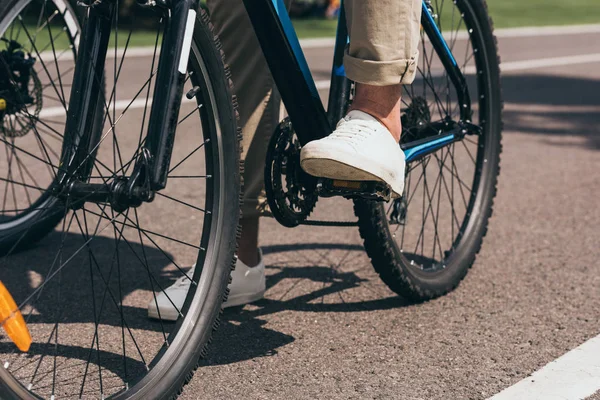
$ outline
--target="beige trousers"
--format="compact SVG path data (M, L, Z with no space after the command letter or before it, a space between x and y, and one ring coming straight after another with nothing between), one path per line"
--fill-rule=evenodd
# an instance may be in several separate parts
M242 0L207 0L212 22L221 41L227 62L230 66L236 94L239 102L240 121L243 133L243 152L242 157L245 161L243 218L251 218L260 215L266 205L264 193L264 166L268 142L279 121L280 98L245 9ZM410 83L414 80L418 50L421 9L421 0L346 0L344 4L346 9L348 26L351 40L344 60L347 77L356 82L381 86ZM291 0L286 0L288 7Z

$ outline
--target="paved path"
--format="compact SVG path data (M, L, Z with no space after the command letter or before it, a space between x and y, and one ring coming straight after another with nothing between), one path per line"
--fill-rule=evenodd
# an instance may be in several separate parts
M505 101L504 153L495 210L482 251L467 278L455 292L425 304L409 305L389 291L373 271L355 228L296 228L293 232L268 219L261 227L261 243L268 268L268 289L265 300L252 305L227 311L208 356L181 397L188 400L203 399L485 399L513 385L600 333L600 211L597 200L600 194L600 131L597 123L600 107L600 32L591 29L584 34L571 32L560 35L504 35L498 40L506 72L502 81ZM307 56L317 82L329 79L331 46L309 48ZM351 203L340 199L318 201L316 217L353 219ZM133 96L139 86L119 87L122 96ZM135 81L135 69L123 71L123 82ZM322 96L327 96L326 84L320 84ZM591 394L589 399L600 400L600 393ZM139 63L149 60L141 53Z
M500 392L570 350L600 333L600 229L600 209L596 206L600 185L600 133L596 119L600 110L600 74L597 62L512 70L504 75L503 86L506 105L502 171L493 219L480 256L466 280L453 294L425 304L408 306L390 292L373 272L355 229L330 228L326 229L298 228L292 233L271 221L265 221L260 232L270 276L266 299L256 305L229 311L208 358L185 391L183 398L257 399L306 398L483 399ZM558 57L574 57L600 53L600 33L583 35L506 37L499 42L503 62L509 63ZM331 48L310 48L308 58L317 80L328 79ZM320 202L317 214L352 218L350 204L340 199Z

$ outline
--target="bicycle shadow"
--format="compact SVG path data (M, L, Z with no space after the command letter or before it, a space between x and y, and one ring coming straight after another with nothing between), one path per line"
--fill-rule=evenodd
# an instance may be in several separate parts
M146 366L134 353L125 355L101 346L92 351L94 331L88 327L97 321L99 327L97 335L105 344L110 342L121 343L121 331L114 337L110 337L111 331L102 327L125 327L130 334L122 340L134 341L134 332L162 332L161 323L148 318L144 304L153 290L157 290L157 286L166 287L174 282L178 275L166 267L171 264L168 257L173 257L152 247L129 241L126 251L118 251L119 263L115 263L114 238L97 235L92 241L86 241L83 235L53 231L30 249L13 254L3 260L0 270L0 279L10 291L18 304L27 303L22 312L34 339L25 359L20 360L18 370L29 371L40 370L50 360L58 356L57 373L76 374L75 378L83 378L81 369L92 362L95 366L112 373L126 382L127 378L146 371ZM14 354L15 347L0 331L0 354ZM144 256L148 260L147 269L141 265L139 258ZM37 381L45 381L47 372L36 375ZM138 298L138 302L130 302L125 299L133 297ZM91 252L78 250L88 245ZM64 259L57 255L57 249L61 249ZM61 337L69 337L68 342L61 343ZM156 278L152 283L149 277L149 273Z
M408 306L414 304L398 296L394 296L369 300L346 301L343 296L338 296L339 302L326 302L318 300L356 288L367 283L368 279L362 278L354 271L346 272L330 266L313 265L287 266L277 263L266 266L268 270L276 272L267 276L267 290L272 289L286 280L290 279L297 282L308 281L319 286L316 290L307 289L300 295L285 300L285 294L275 298L270 296L249 306L226 309L223 317L223 321L205 359L200 364L204 366L229 364L243 361L258 357L272 356L277 354L277 349L295 341L295 337L268 328L267 322L261 317L285 311L300 312L359 312L390 309ZM365 252L361 245L334 243L303 243L299 244L263 246L263 256L305 250L314 251L319 250L326 251L341 250L349 254L355 252ZM343 255L339 258L343 260L347 258ZM323 259L323 253L318 257Z
M302 243L298 244L265 246L262 253L266 256L289 254L295 259L299 252L307 251L318 259L313 261L308 257L304 264L291 266L279 261L271 263L268 267L267 287L271 289L283 286L286 281L309 282L319 287L305 291L300 295L286 299L282 296L271 296L256 303L250 307L237 307L225 311L220 328L214 338L207 357L200 365L228 364L256 358L277 355L277 349L295 341L293 336L270 328L266 320L261 317L285 311L300 312L351 312L389 309L407 306L411 303L397 296L356 301L348 301L340 294L366 284L368 280L355 271L346 271L339 267L348 257L365 251L361 245L346 244ZM62 312L49 304L36 304L34 313L26 316L32 324L54 324L58 320L63 324L76 327L80 323L94 323L93 311L81 309L81 303L89 304L90 286L76 285L75 281L83 276L94 276L97 282L96 297L99 304L103 297L112 311L103 315L99 323L119 327L121 323L116 293L106 289L105 281L113 284L117 273L108 268L103 271L94 271L86 255L82 254L72 260L71 269L63 269L61 279L73 289L70 293L63 293L61 298ZM119 278L122 299L140 292L150 292L157 289L156 284L166 288L179 276L172 271L164 269L170 264L169 256L152 247L131 243L130 251L120 255L121 268ZM41 280L52 272L48 262L39 262L31 256L46 258L53 257L62 240L62 234L55 231L37 245L35 251L16 254L8 265L4 266L0 274L3 281L18 301L22 301ZM161 323L147 317L146 302L138 302L134 305L123 305L127 327L132 330L143 332L161 332ZM112 253L105 250L112 248L114 239L107 237L97 237L93 245L99 265L111 265ZM101 357L102 367L123 378L123 358L121 354L103 353ZM59 352L70 358L85 361L89 359L89 347L59 346ZM53 354L54 349L37 342L30 350L31 355L49 356ZM320 261L331 251L342 251L337 268ZM153 284L139 264L140 253L153 262L149 263L150 272L158 280ZM85 242L82 236L70 234L64 242L76 248ZM143 364L134 358L127 357L128 368L142 368ZM338 295L340 301L330 302L318 301L332 295ZM8 343L1 343L0 353L10 351ZM45 290L50 294L58 288L49 284ZM73 250L65 248L65 254Z
M600 132L597 121L600 110L600 79L577 76L571 76L543 73L525 73L513 74L509 73L502 76L501 84L504 107L502 115L504 133L509 134L516 133L542 135L548 136L544 140L547 144L566 147L582 147L600 151ZM466 80L474 96L477 85L475 76L467 75ZM434 84L443 84L444 79L438 77ZM573 138L575 140L553 139L560 136ZM473 107L477 109L477 103L473 101ZM432 112L436 111L436 107L431 107Z
M84 308L81 304L91 304L89 298L93 293L96 299L102 301L107 311L102 313L100 323L113 326L121 326L120 311L120 300L139 292L148 292L155 291L160 287L167 287L175 281L180 274L176 271L164 269L171 264L172 255L164 253L153 247L129 241L126 248L118 253L118 264L114 244L114 238L101 236L96 237L86 245L83 235L53 231L31 249L11 255L5 262L0 272L1 279L8 288L18 304L29 298L34 311L24 315L33 323L54 324L58 318L63 323L75 323L94 322L92 307ZM134 303L123 302L123 307L127 314L127 324L131 329L160 330L160 325L148 319L145 309L136 307ZM34 292L42 296L38 299L28 297ZM59 247L65 260L56 255ZM139 259L147 259L147 268ZM42 301L45 296L51 301ZM98 312L103 312L97 303ZM56 296L61 296L59 303ZM86 246L85 250L78 250Z
M600 151L600 133L597 122L600 109L600 99L598 95L600 91L600 80L581 77L531 73L514 75L508 73L502 77L502 84L504 103L503 119L504 123L504 133L520 133L542 135L548 135L546 142L553 145L567 147L582 147ZM577 140L554 140L552 136L572 137Z

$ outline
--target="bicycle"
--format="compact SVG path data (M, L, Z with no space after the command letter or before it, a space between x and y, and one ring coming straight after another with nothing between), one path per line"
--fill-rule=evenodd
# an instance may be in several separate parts
M0 225L0 276L17 300L34 342L27 353L19 353L9 338L0 337L0 390L4 398L176 398L205 352L218 319L235 255L240 202L240 139L231 82L217 38L212 34L209 18L195 0L138 0L156 28L151 51L132 48L132 30L124 34L118 19L118 0L83 0L83 20L65 0L11 0L0 6L0 30L5 48L0 52L0 113L2 124L0 142L4 149ZM424 301L449 293L463 279L479 251L492 212L501 152L501 100L498 58L492 26L483 0L427 1L423 2L421 53L417 81L404 89L402 146L408 163L405 194L389 203L389 188L374 182L345 182L313 178L299 169L299 148L311 140L326 136L344 114L352 97L352 84L345 76L342 59L348 37L342 10L336 40L327 113L281 0L244 0L289 115L274 132L266 159L265 184L271 215L288 228L302 224L358 226L368 254L381 278L395 292L414 301ZM193 282L176 324L146 320L145 305L176 278L185 276ZM353 200L358 222L314 221L309 218L319 196L342 196ZM151 59L148 73L142 75L136 56ZM185 273L194 262L199 266L191 277Z

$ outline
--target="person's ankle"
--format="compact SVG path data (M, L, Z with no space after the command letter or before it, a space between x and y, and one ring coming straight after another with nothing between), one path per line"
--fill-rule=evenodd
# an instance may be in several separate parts
M242 254L241 250L238 253L238 258L242 263L250 268L252 268L258 266L261 260L260 260L258 248L253 251L247 251Z
M382 115L371 108L363 107L358 107L353 105L348 112L355 111L353 110L364 112L370 115L378 120L381 124L385 126L397 142L399 142L401 137L402 129L400 118L395 116L392 118Z
M401 121L401 102L400 98L402 90L402 85L380 86L376 86L358 83L356 85L356 94L349 111L357 110L367 113L380 121L385 126L398 143L402 132Z
M241 235L238 241L238 258L241 262L250 267L256 267L260 262L258 247L259 217L245 217L247 218L242 218L240 222L242 230Z

